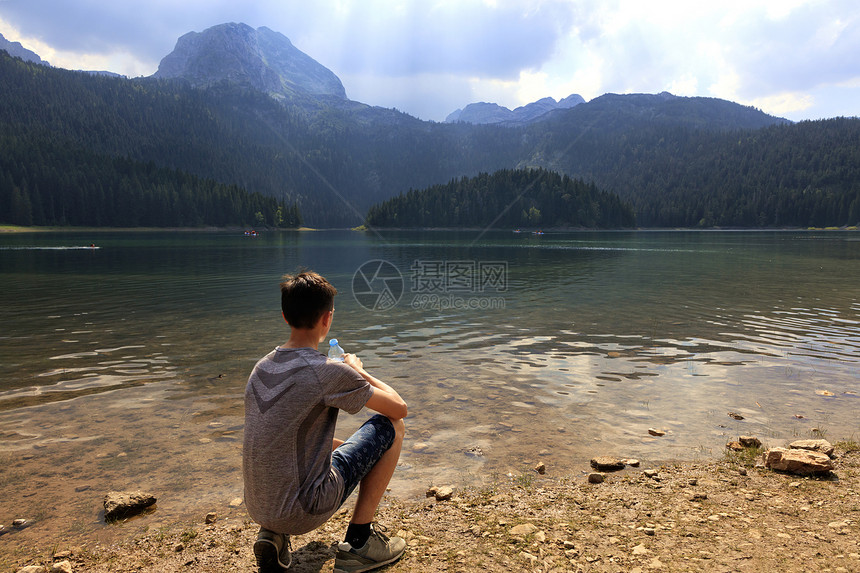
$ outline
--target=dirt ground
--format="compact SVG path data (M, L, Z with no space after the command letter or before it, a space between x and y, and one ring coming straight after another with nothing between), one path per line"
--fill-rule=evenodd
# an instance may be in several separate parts
M779 473L754 466L752 454L730 454L718 461L644 466L607 474L603 484L587 484L585 467L578 477L528 474L480 489L457 491L449 501L387 499L378 516L379 524L408 540L409 547L402 560L382 570L389 572L490 571L674 572L679 571L737 572L860 571L860 451L855 443L837 444L834 473L824 477L804 477ZM12 572L26 565L52 566L66 560L74 572L256 572L251 547L259 527L240 516L219 518L207 525L202 514L195 522L170 524L134 534L114 543L68 548L60 540L49 540L13 565ZM348 513L342 510L323 529L292 539L294 573L332 571L336 544L345 530Z

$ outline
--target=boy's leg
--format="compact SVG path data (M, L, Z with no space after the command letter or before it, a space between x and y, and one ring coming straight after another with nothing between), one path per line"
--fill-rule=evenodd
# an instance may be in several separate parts
M395 438L392 444L379 460L365 476L360 483L358 495L353 514L350 523L363 524L372 522L376 511L396 468L400 456L405 430L405 422L401 419L391 421L395 431Z
M397 465L405 432L405 423L401 420L393 421L382 415L376 414L365 422L355 433L337 447L332 454L332 465L342 477L345 487L341 503L345 502L356 487L360 487L359 497L353 517L369 518L368 523L372 518Z
M332 455L332 465L344 477L345 487L343 502L349 496L355 487L359 486L359 495L346 537L346 541L339 545L334 568L335 573L349 573L371 570L399 559L406 547L405 541L396 537L390 539L372 527L371 523L397 464L405 432L405 423L401 420L394 421L377 414L369 420L339 448Z

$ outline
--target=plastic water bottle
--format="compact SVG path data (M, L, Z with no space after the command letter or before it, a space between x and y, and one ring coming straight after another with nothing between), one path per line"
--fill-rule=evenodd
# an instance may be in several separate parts
M332 338L329 343L330 347L328 353L328 358L339 361L344 361L344 355L345 353L342 347L339 346L337 339Z

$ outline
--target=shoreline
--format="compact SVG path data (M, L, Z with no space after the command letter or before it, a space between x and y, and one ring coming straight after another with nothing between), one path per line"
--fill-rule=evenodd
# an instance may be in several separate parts
M489 571L531 570L549 572L576 571L812 571L826 565L836 572L860 570L860 443L837 442L832 474L809 478L760 468L749 453L726 453L722 459L694 462L669 462L605 473L604 483L590 484L584 475L553 475L552 467L482 486L455 490L451 499L401 499L386 497L376 519L393 535L400 535L410 543L404 558L384 570L392 572ZM48 567L67 560L73 571L104 572L121 570L166 573L184 570L256 572L252 548L258 527L249 519L243 505L203 508L193 519L160 523L157 511L104 527L113 539L89 543L39 538L38 525L6 535L35 535L14 558L0 561L12 572L33 564ZM325 525L309 534L292 537L293 573L307 573L331 570L337 543L345 530L352 500Z
M32 233L75 232L91 232L95 233L106 232L191 232L245 232L248 228L235 226L223 227L46 227L6 225L0 225L0 233L19 233L23 234ZM290 231L294 232L317 231L321 229L306 227L297 227L299 228L265 229L265 231Z
M520 232L525 235L530 235L537 230L546 233L579 232L690 232L694 231L711 232L814 232L858 231L858 226L824 227L782 227L778 228L710 227L706 228L662 227L608 228L553 227L509 229L470 227L375 227L371 228L359 226L351 228L317 228L309 227L265 229L259 232L273 232L350 231L360 232L377 231L418 231L422 232L483 231L510 232L515 234ZM219 227L46 227L10 225L0 224L0 233L15 234L65 232L232 232L244 232L248 228L239 226Z

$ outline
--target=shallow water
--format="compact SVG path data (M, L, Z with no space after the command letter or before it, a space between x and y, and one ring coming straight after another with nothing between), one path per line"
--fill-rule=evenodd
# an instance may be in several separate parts
M99 517L101 498L107 490L141 488L157 493L158 510L141 521L148 524L220 508L241 494L242 391L253 362L288 336L279 312L279 275L305 265L327 276L339 289L332 333L375 374L396 387L410 404L409 435L392 490L403 497L419 495L432 483L463 485L517 478L542 460L552 475L579 474L593 455L607 454L651 460L720 456L727 439L749 433L775 445L798 437L857 438L860 352L860 239L854 232L656 232L546 233L392 232L381 235L348 232L268 233L255 237L226 233L97 233L0 235L0 456L4 501L0 506L0 524L18 517L35 517L41 532L88 538L106 534ZM342 417L344 435L365 418ZM16 535L19 541L36 534L36 526ZM667 432L662 438L648 435L650 426Z

